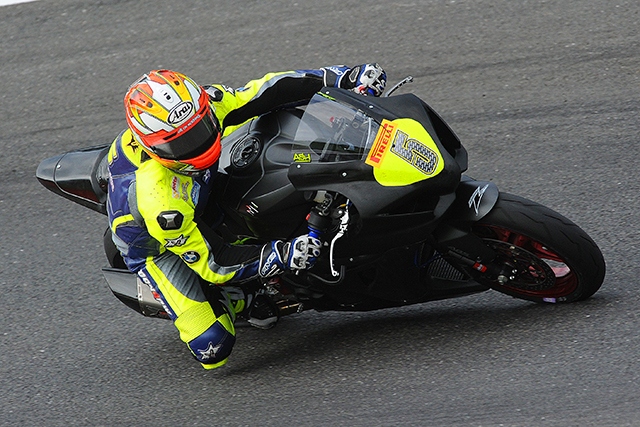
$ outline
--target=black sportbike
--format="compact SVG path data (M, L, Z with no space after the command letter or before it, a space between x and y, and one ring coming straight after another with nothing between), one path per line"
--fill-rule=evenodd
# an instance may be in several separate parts
M365 97L338 88L324 88L306 105L279 110L251 120L223 140L218 174L214 184L215 211L223 220L216 230L231 243L243 239L256 243L290 238L309 232L321 238L325 247L315 266L307 271L283 274L275 280L245 285L264 288L284 315L308 309L358 311L395 307L466 295L492 289L515 297L537 302L566 303L587 299L599 289L605 277L605 262L597 245L581 228L553 210L522 197L500 192L494 183L475 180L463 174L467 168L467 152L453 131L431 107L413 94L390 95L399 84L381 98ZM104 215L108 176L106 157L107 145L65 153L40 162L36 176L47 189ZM147 316L168 317L148 287L127 271L107 232L104 241L110 267L102 269L112 292L128 306Z

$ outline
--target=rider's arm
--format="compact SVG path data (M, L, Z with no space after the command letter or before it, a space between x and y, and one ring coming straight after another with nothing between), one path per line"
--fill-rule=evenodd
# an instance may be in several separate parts
M256 276L258 272L260 252L260 246L233 246L225 244L223 240L214 233L208 233L206 240L194 215L195 211L194 196L198 189L194 189L194 181L191 177L178 175L154 162L149 161L142 164L138 174L136 197L139 211L145 222L149 234L163 246L163 250L168 250L179 256L192 269L207 282L219 284L228 282L245 280Z
M252 118L286 105L306 102L324 86L328 86L349 88L347 73L360 67L333 66L317 69L270 73L259 79L250 81L241 88L233 89L227 86L218 84L205 87L210 95L215 112L227 134L229 128L243 123Z

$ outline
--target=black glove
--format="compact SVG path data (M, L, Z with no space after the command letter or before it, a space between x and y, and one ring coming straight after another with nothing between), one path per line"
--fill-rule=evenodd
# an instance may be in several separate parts
M265 244L262 249L260 258L259 273L261 277L271 277L282 273L286 271L301 270L311 268L320 254L321 244L320 240L305 234L294 239L289 242L285 242L278 240Z

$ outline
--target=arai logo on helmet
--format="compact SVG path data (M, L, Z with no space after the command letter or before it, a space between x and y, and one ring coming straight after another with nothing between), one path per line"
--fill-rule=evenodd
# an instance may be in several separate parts
M168 118L168 122L171 124L177 124L183 121L190 116L191 112L194 110L193 102L183 102L179 104L170 111Z

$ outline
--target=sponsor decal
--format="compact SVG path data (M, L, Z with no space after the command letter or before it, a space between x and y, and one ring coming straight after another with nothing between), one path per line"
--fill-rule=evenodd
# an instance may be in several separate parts
M178 177L174 176L172 179L171 184L172 196L175 200L180 198L180 190L179 192L180 185L180 181Z
M143 283L151 287L151 282L144 271L143 270L139 270L137 273L139 278L141 279Z
M173 176L171 182L171 187L172 197L175 199L181 199L187 203L191 195L189 191L189 187L190 181L183 182L177 176Z
M194 180L193 185L191 192L191 199L195 207L196 206L197 206L199 199L201 185L197 182L195 181Z
M435 171L438 164L438 156L436 152L416 139L409 138L407 134L401 131L397 131L391 147L391 151L398 156L409 163L417 169L427 175L432 175Z
M182 233L180 236L174 239L166 239L165 237L166 242L165 247L167 248L183 246L187 241L190 236L186 236L186 238Z
M341 76L344 72L342 69L336 66L330 66L324 68L332 72L338 76Z
M381 125L365 160L366 164L372 166L374 176L377 182L384 186L405 186L436 176L444 169L444 160L439 151L437 144L425 128L418 122L412 119L401 119L392 121L382 120Z
M188 251L182 254L182 258L186 263L191 264L196 262L200 260L200 255L198 252L194 251Z
M297 163L307 163L311 162L311 156L310 154L300 153L294 153L293 156L293 161Z
M199 359L204 360L208 360L215 357L217 353L222 346L222 343L218 343L215 347L212 342L209 342L207 348L205 349L197 349L197 350L200 355Z
M183 182L185 183L181 183L181 199L186 202L189 200L189 182Z
M254 216L259 213L258 205L253 202L250 202L250 203L246 205L246 212L251 215Z
M170 111L167 121L172 124L178 124L183 121L187 119L194 109L193 102L187 101L179 104Z
M267 258L264 262L260 270L260 275L264 277L270 277L268 276L279 267L273 263L276 261L277 255L275 252L272 252Z
M374 167L380 167L383 159L389 149L391 137L396 129L397 125L387 120L383 120L381 126L365 161L368 164Z
M139 145L136 140L132 138L130 142L126 145L131 149L131 151L135 154L138 149L139 149Z
M185 124L178 128L177 133L178 134L180 134L185 131L189 129L196 122L201 119L202 116L199 114L195 114L187 124Z
M150 280L147 275L143 270L139 270L137 274L142 283L148 287L154 299L159 302L162 306L164 310L170 317L174 316L173 312L168 306L158 291L156 291ZM141 298L141 294L140 284L138 284L138 298Z

